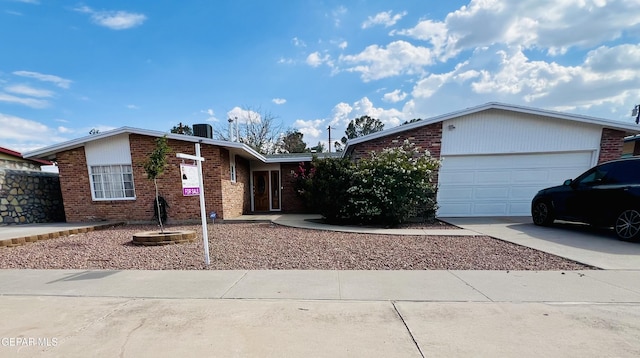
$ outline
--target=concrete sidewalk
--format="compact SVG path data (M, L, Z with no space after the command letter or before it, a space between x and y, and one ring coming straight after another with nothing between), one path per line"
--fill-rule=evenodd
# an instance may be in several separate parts
M575 271L359 271L318 270L194 271L105 270L0 270L0 295L9 296L33 295L38 296L153 298L172 299L245 299L391 301L458 302L541 302L640 303L640 271L605 271L597 270Z
M189 357L212 356L239 357L351 357L355 356L378 357L599 357L604 356L637 357L640 353L640 271L525 272L471 271L77 271L55 270L0 270L0 356L75 357L142 357Z

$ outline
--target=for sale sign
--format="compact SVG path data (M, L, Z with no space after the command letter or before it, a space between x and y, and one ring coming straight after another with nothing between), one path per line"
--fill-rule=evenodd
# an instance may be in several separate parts
M183 196L196 196L200 194L199 180L198 175L198 170L196 165L180 164L180 168L182 180L182 184Z

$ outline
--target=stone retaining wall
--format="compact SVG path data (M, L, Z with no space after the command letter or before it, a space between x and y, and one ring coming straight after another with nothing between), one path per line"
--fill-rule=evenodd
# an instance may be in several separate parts
M38 171L4 169L0 169L0 225L54 222L65 222L64 210L58 174Z

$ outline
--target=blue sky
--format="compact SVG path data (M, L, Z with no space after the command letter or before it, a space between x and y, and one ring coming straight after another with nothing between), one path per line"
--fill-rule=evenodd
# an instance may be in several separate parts
M309 145L327 141L327 126L331 125L333 138L343 136L348 121L365 114L383 120L386 129L413 118L425 118L493 101L577 113L632 123L631 110L640 100L640 0L491 0L463 1L409 0L387 1L236 0L198 1L88 1L0 0L0 146L26 151L87 135L92 128L104 130L126 126L166 131L178 123L208 123L221 130L229 117L244 118L246 108L273 115L284 129L300 129Z

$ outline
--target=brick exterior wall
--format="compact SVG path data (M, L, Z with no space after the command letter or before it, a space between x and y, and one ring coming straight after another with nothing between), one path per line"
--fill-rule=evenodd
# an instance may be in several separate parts
M63 152L56 154L60 172L60 181L67 222L73 222L104 220L120 220L130 222L153 222L155 191L153 181L147 179L143 164L155 146L155 137L131 134L129 138L130 143L136 200L119 200L93 201L92 197L84 147ZM204 189L207 214L214 210L221 219L242 215L248 206L249 194L239 195L241 191L248 187L249 167L248 161L237 157L239 185L230 185L228 152L222 148L208 145L201 145L201 155L206 159L203 163ZM194 143L177 141L169 139L168 144L171 149L167 156L167 165L164 172L157 180L160 195L164 197L168 204L168 222L200 222L200 205L198 196L182 197L182 184L180 178L180 165L183 160L176 157L176 153L195 154Z
M308 211L302 199L297 194L295 191L294 184L295 181L291 173L297 169L299 165L298 163L281 163L281 174L282 190L281 194L282 200L282 211L286 213L303 213Z
M404 141L408 140L416 145L419 150L428 150L433 158L439 159L441 154L442 132L442 122L438 122L414 129L382 137L355 145L351 157L354 161L369 156L372 151L378 152L386 148L396 147L401 146ZM433 175L433 181L437 186L438 178L438 174Z
M236 217L250 212L250 166L249 161L236 155L235 159L236 165L236 183L231 183L230 162L230 154L226 149L221 149L222 157L222 180L223 210L227 217Z
M600 152L599 156L598 163L604 162L621 158L623 152L624 138L626 135L626 133L622 131L603 128L601 137L600 146Z
M401 146L404 141L408 139L410 142L415 143L418 148L422 150L429 150L433 158L440 158L442 134L442 123L438 122L411 130L382 137L355 145L351 154L352 159L357 160L369 156L370 152L374 151L378 152L386 148Z

